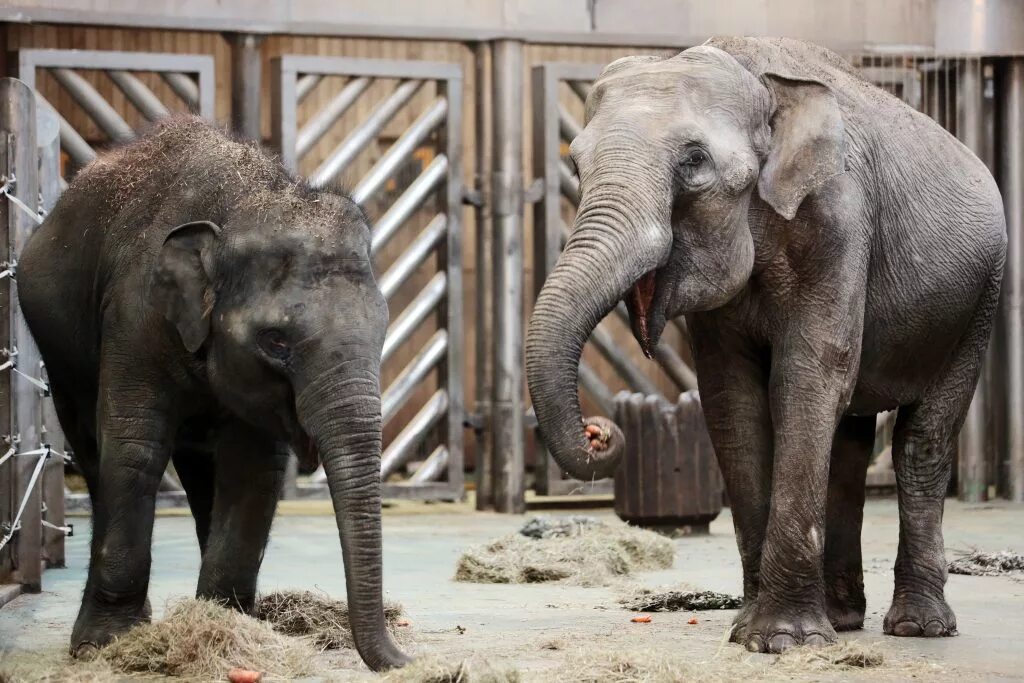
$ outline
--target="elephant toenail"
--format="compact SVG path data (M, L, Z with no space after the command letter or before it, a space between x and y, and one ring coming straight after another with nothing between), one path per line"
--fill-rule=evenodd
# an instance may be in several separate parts
M928 623L925 627L923 633L924 637L937 637L943 635L946 630L943 624L939 621L933 620Z
M804 638L804 645L815 647L819 647L827 645L829 642L826 637L818 633L812 633Z
M764 652L765 650L764 641L761 636L755 634L748 638L745 645L746 649L751 652Z
M905 621L897 624L893 631L894 635L902 637L916 637L922 635L922 630L920 625L914 622Z
M776 653L781 653L797 645L796 639L791 635L787 633L778 633L770 639L768 647L769 652Z
M84 642L77 646L72 653L72 656L77 659L84 661L90 661L96 658L99 653L99 648L92 643Z

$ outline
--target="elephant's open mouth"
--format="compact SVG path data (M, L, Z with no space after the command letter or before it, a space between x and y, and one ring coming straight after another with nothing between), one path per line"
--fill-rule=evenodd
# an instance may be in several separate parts
M312 472L319 466L320 462L319 452L314 440L309 437L304 430L300 430L299 435L298 442L294 447L296 456L297 456L301 470L305 472Z
M638 279L627 293L624 299L630 318L632 331L646 357L652 358L664 326L664 311L659 310L656 304L657 284L657 270L651 270Z

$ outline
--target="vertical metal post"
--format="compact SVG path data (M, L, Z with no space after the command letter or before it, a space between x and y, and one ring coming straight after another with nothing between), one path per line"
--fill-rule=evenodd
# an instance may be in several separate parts
M987 387L986 368L983 368L973 399L960 435L960 445L958 463L958 496L962 500L976 503L988 499L988 480L986 451L987 441L986 436L987 408L986 403ZM957 88L957 130L959 139L980 158L984 152L983 82L979 61L973 60L959 64Z
M36 110L40 197L42 209L47 212L52 210L61 192L59 120L56 112L49 108L40 107ZM45 520L54 526L63 527L65 523L65 470L63 457L54 456L46 463L42 476L42 501L45 507ZM49 397L44 397L41 408L42 440L58 451L67 451L65 439L53 402ZM60 529L46 528L43 532L43 544L42 553L47 567L65 567L65 535ZM47 377L43 368L43 378Z
M999 177L1007 221L1008 243L1007 259L1002 288L1002 305L1000 313L1005 337L1003 366L1006 374L1006 429L1008 468L1007 496L1013 501L1024 502L1024 311L1022 305L1024 294L1024 57L1016 57L1005 60L997 92L1000 141Z
M476 441L475 486L476 510L490 510L494 504L494 460L488 422L491 416L492 314L491 284L492 248L488 197L490 132L489 90L488 65L491 55L490 43L479 42L474 45L474 114L475 136L474 180L475 268L476 325L475 352L476 361L474 381L475 387L475 412L479 422L475 425Z
M0 80L0 142L3 165L0 171L9 180L12 175L16 178L13 193L22 203L33 209L38 206L39 194L34 95L32 90L20 80L6 78ZM41 489L37 482L30 487L39 460L34 456L15 457L15 509L25 500L19 530L15 538L16 579L27 593L41 591L42 504ZM36 450L40 445L40 396L37 387L7 371L12 402L11 433L21 438L14 446L20 451ZM10 301L10 341L6 344L8 349L18 351L13 358L21 371L33 377L38 377L40 356L17 303L17 282L9 279L12 295ZM20 254L36 226L35 218L9 199L6 201L9 251L13 260Z
M523 404L523 230L522 128L523 120L523 44L514 40L499 40L494 43L492 58L492 113L493 117L492 200L494 301L492 420L495 483L494 498L496 511L508 513L525 512L525 482Z
M231 76L231 106L232 126L234 130L248 139L261 140L261 95L262 61L261 47L264 37L247 33L228 33L224 35L230 44L232 69Z

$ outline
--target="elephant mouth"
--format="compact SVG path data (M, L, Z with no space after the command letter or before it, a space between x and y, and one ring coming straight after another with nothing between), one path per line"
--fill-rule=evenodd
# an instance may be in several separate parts
M631 329L644 354L648 358L653 358L654 351L657 346L664 327L665 317L663 307L658 307L658 285L657 270L652 270L639 278L627 293L624 299L630 317Z
M296 442L293 446L294 451L299 463L300 469L304 472L311 472L317 469L320 463L319 451L314 440L303 430L299 428Z

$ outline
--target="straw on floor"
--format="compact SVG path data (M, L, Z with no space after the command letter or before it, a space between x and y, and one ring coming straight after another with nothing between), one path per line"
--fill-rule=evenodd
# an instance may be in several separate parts
M340 600L335 600L324 594L307 591L277 591L262 596L257 600L255 615L258 619L268 622L279 632L291 636L302 636L311 638L316 647L322 650L345 648L354 648L347 603ZM399 638L408 630L395 627L403 613L402 607L397 603L385 602L385 616L389 629Z

